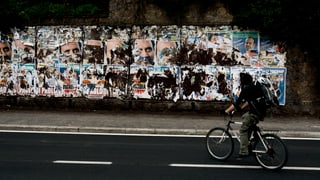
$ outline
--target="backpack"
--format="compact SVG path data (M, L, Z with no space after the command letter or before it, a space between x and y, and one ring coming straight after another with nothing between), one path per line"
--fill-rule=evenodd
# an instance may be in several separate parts
M258 100L256 101L263 102L266 108L268 109L272 107L275 107L279 105L279 102L277 96L275 95L273 86L270 80L264 77L259 77L255 82L254 80L254 85L260 88L262 92L263 96L256 99Z

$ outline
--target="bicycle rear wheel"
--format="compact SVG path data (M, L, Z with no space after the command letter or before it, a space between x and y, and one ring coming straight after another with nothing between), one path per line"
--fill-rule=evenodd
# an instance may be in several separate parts
M267 146L268 148L266 149L261 141L262 140L257 141L254 147L255 157L257 161L262 167L267 169L278 170L282 168L286 163L288 158L288 154L286 146L282 140L277 135L271 134L265 134L263 135L262 136L263 140Z
M214 128L209 131L206 136L206 148L208 152L211 156L212 157L218 160L225 160L229 158L232 154L234 149L234 145L232 137L229 132L224 129L225 128L221 128L217 127L219 128Z

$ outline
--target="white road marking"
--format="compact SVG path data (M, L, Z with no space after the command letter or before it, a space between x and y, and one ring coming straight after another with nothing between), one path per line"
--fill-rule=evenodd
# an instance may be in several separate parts
M256 166L240 165L221 165L217 164L219 165L207 164L178 164L172 163L174 164L169 164L169 166L176 167L189 167L193 168L191 167L200 168L229 168L246 169L261 169L261 166Z
M262 167L261 166L243 165L232 165L212 164L185 164L173 163L168 165L171 167L176 167L195 168L216 168L235 169L262 169ZM62 160L56 160L52 162L56 164L76 164L95 165L111 165L112 163L113 162L103 161L88 161ZM286 166L281 169L288 170L293 170L312 171L320 171L320 167L308 167L290 166Z
M231 165L213 164L187 164L171 163L173 164L169 164L169 166L174 167L178 167L195 168L218 168L235 169L262 169L262 167L260 166L241 165ZM296 170L313 171L320 171L320 167L308 167L290 166L286 166L281 169L288 170Z
M113 162L103 161L78 161L62 160L57 160L53 161L53 163L60 164L80 164L95 165L111 165L112 163Z

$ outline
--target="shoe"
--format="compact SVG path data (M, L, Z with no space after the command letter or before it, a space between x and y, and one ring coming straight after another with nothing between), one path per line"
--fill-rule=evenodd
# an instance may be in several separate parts
M249 157L249 154L239 154L236 156L236 160L242 160L244 158Z

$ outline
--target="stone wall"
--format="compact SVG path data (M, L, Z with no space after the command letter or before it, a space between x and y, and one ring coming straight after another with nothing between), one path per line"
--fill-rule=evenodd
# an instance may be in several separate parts
M287 92L286 103L286 110L294 114L309 114L319 116L320 109L319 106L320 99L319 98L319 91L317 83L319 81L318 78L319 73L317 67L314 63L314 60L306 54L300 51L300 48L296 47L288 48L287 61L286 68L287 66L287 87L286 94Z
M30 21L30 25L104 25L117 25L121 26L130 25L211 25L209 26L218 25L227 25L231 23L233 17L223 3L215 3L209 4L204 8L197 3L184 5L176 5L174 4L168 5L169 9L176 12L167 12L166 9L157 6L156 0L150 0L146 1L142 0L109 0L109 9L105 11L109 13L107 17L86 18L68 18L60 19L34 20ZM167 0L166 2L170 4L171 2Z

